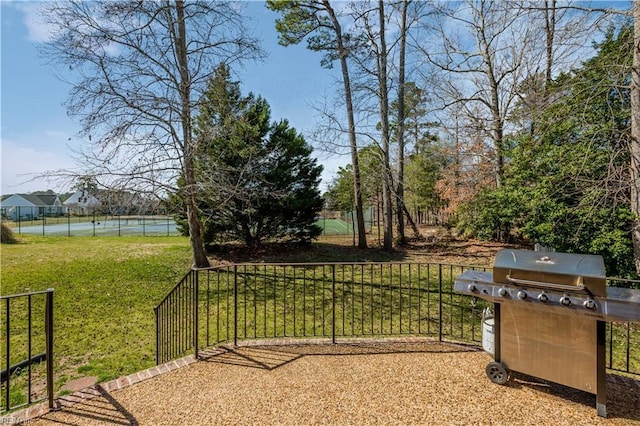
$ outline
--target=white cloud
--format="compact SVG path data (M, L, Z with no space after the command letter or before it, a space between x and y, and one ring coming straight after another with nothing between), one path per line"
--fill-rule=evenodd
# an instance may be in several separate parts
M30 41L37 43L41 43L49 41L50 39L52 27L44 22L40 13L44 2L36 2L27 1L23 2L12 3L19 10L24 13L23 22L28 31L28 37Z
M45 150L39 150L28 147L21 146L15 142L3 139L0 143L1 149L0 153L1 161L1 194L22 193L27 193L35 191L51 189L55 191L61 191L66 190L63 183L41 176L47 172L53 170L74 168L74 164L71 158L63 153Z

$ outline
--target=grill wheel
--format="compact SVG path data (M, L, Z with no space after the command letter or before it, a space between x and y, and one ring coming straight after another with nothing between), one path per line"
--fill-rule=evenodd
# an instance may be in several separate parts
M504 385L509 379L509 373L507 369L501 364L497 362L492 362L487 365L485 370L488 377L491 381L497 384Z

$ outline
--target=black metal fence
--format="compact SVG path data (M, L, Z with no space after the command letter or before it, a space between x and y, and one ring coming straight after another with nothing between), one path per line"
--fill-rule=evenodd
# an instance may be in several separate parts
M44 291L4 296L0 296L0 332L1 346L4 350L0 355L1 368L0 375L0 413L19 408L37 402L48 399L49 408L53 408L53 301L54 289L49 289Z
M482 311L493 305L476 298L455 293L452 288L455 277L467 269L483 269L456 265L404 263L334 263L330 264L244 264L191 270L155 309L156 321L156 360L159 364L194 351L197 357L200 350L220 344L250 339L289 338L325 338L329 342L337 342L342 338L374 336L429 336L440 341L464 342L478 345L482 338ZM609 323L608 328L608 354L607 365L609 369L640 375L640 323Z
M400 263L335 263L331 264L244 264L190 271L155 309L157 329L157 363L163 363L195 349L196 353L203 348L226 342L237 342L244 339L277 338L326 338L333 342L345 337L370 336L432 336L441 340L477 343L481 340L481 312L487 305L484 301L453 293L453 279L464 270L473 268L455 265Z

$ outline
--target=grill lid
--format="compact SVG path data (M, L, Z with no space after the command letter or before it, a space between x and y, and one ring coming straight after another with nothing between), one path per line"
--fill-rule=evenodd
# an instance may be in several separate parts
M526 287L542 287L565 291L584 291L596 296L606 296L606 272L602 256L552 252L538 252L526 250L503 249L496 254L493 271L493 281L497 283L510 284Z

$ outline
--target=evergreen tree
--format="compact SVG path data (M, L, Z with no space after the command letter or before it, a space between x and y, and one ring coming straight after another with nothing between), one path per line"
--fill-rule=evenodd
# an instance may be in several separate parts
M270 108L266 100L251 93L246 96L241 95L239 83L231 80L228 67L223 64L218 67L201 102L200 113L196 120L197 148L195 152L199 181L204 183L201 189L206 243L222 240L238 239L249 245L257 245L268 239L284 239L308 242L320 235L322 229L314 223L323 203L318 187L322 168L311 156L312 149L286 120L270 124Z

